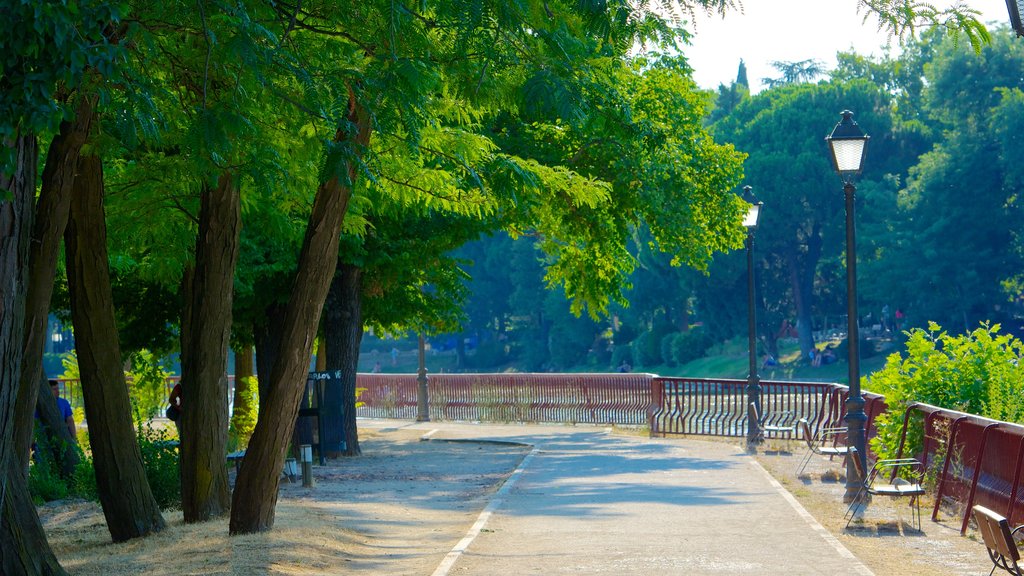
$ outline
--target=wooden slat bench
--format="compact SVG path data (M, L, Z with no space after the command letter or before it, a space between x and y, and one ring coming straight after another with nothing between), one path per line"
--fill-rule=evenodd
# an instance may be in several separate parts
M973 515L982 536L990 557L994 565L990 576L997 567L1017 576L1024 576L1024 570L1018 564L1021 558L1014 536L1018 531L1023 530L1024 526L1019 526L1011 530L1006 518L983 506L975 505L973 509Z

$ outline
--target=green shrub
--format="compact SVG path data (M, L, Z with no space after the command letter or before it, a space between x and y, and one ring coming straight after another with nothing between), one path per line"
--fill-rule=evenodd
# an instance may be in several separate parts
M862 360L876 356L875 344L864 336L860 336L859 356ZM848 339L843 338L839 343L835 345L834 352L838 358L846 360L849 356L848 347Z
M681 365L703 357L712 344L711 340L704 329L699 327L695 327L686 332L679 333L672 335L670 353L673 359L676 363Z
M142 456L146 476L154 497L162 510L180 506L181 498L181 491L179 465L179 453L176 444L172 443L166 430L153 428L152 421L148 421L143 424L137 423L137 438Z
M920 402L1009 422L1024 423L1024 343L1010 335L999 333L1000 326L984 324L969 334L951 336L934 323L930 323L928 330L912 329L906 344L905 356L895 352L889 356L884 367L867 378L864 388L885 396L888 410L876 418L878 434L871 445L881 458L894 457L898 448L906 406L914 402ZM907 454L921 450L920 432L908 432Z
M621 344L619 345L615 345L611 353L610 364L613 367L617 367L621 365L623 361L632 364L633 353L631 344Z
M228 449L232 452L246 447L254 429L258 413L258 382L255 376L236 379L236 390L234 406L229 428Z
M68 497L68 484L61 477L56 467L47 455L39 453L34 460L29 469L28 484L31 497L36 504L62 499Z
M166 381L171 374L165 370L160 359L147 350L142 350L131 355L131 362L132 370L126 375L131 385L130 390L131 401L142 413L146 419L151 419L161 414L167 398Z
M662 351L661 346L663 338L672 332L673 328L668 323L658 322L650 329L640 334L632 343L633 357L633 365L647 367L655 366L662 363Z
M93 462L91 458L82 458L73 473L69 481L69 493L76 497L98 502L98 489Z
M492 369L504 365L507 361L507 357L504 343L500 342L495 339L489 339L480 343L474 354L467 356L466 361L468 367L483 369Z

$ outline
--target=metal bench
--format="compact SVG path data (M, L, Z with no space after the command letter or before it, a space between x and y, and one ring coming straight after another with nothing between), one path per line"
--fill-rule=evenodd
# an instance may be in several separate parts
M847 457L850 449L846 446L835 445L835 438L846 432L846 427L836 427L822 428L817 436L812 433L809 423L806 418L800 418L797 423L798 429L802 432L808 448L807 452L798 464L796 475L801 475L814 454L828 456L830 460L836 456ZM832 446L825 445L832 441Z
M923 466L921 462L913 458L887 459L878 459L865 475L860 457L855 447L850 447L848 457L853 464L857 474L862 480L862 484L843 517L848 519L846 526L847 529L862 509L864 495L885 496L891 498L905 497L910 499L912 510L912 520L916 529L921 532L920 499L927 493L921 483L923 476ZM902 517L898 516L900 524L902 526Z
M973 509L973 516L981 533L993 566L990 576L997 567L1016 576L1024 576L1024 570L1019 566L1020 554L1014 536L1019 531L1024 530L1024 524L1011 530L1006 518L983 506L975 505Z

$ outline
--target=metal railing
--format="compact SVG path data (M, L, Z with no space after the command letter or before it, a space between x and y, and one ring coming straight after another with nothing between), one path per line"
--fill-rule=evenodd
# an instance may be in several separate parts
M654 376L649 374L629 373L552 374L548 373L496 373L492 374L438 374L429 377L429 415L432 420L443 420L644 425L651 407L651 386ZM364 405L357 409L357 416L384 418L415 419L417 406L417 382L415 374L361 374L357 378L357 388L363 388L358 400Z
M1013 526L1024 522L1024 492L1021 485L1024 478L1024 425L1003 422L916 402L905 409L899 455L909 452L908 435L919 435L920 445L912 455L923 462L934 478L935 488L935 501L932 514L933 521L937 520L941 508L945 505L961 518L961 534L966 533L973 505L980 504L1004 515Z
M652 436L682 435L745 436L748 414L746 380L659 377L642 373L539 374L523 373L492 374L438 374L429 377L429 415L432 420L544 423L647 425ZM981 504L1003 514L1014 524L1024 523L1024 425L1007 423L920 403L905 408L899 455L908 454L920 459L932 475L935 495L934 521L944 504L961 520L961 532L966 532L971 506ZM761 381L761 424L782 427L806 417L813 429L843 425L848 387L836 384L807 382ZM361 389L357 416L415 420L417 415L417 374L360 374L356 386ZM869 440L877 434L875 418L887 410L885 398L865 391L866 432ZM77 407L82 403L79 381L61 379L61 395ZM796 430L769 432L769 437L784 439L797 437ZM178 379L168 378L168 392Z
M653 409L648 421L651 435L687 434L738 437L746 436L748 416L747 382L743 380L688 378L658 378L653 381L652 400ZM836 384L800 382L761 381L761 412L762 424L776 426L794 425L800 418L806 418L816 432L818 428L838 425L844 415L843 404L847 389ZM796 431L771 433L779 437L793 437Z

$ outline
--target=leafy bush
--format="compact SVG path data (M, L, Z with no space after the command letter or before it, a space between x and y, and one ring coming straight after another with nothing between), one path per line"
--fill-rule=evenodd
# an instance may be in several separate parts
M589 318L577 318L569 316L554 324L549 331L549 341L548 345L552 367L557 370L563 370L585 362L589 351L594 341L594 333L593 324Z
M131 384L130 393L132 402L142 413L146 419L151 419L161 414L167 398L166 383L170 373L163 368L162 361L146 349L132 354L131 359L132 370L127 376Z
M181 491L179 467L179 453L176 444L172 442L166 430L153 428L151 420L144 423L137 422L137 439L142 456L146 476L154 497L162 510L180 506L181 498Z
M613 367L618 367L625 361L630 364L632 363L633 353L631 344L621 344L619 345L615 345L611 353L610 364Z
M860 335L859 355L862 360L873 357L877 354L874 342L868 340L866 336ZM848 339L843 338L835 347L834 352L838 358L845 359L849 357L848 346Z
M633 355L633 365L648 367L657 365L662 363L662 351L661 347L662 339L667 335L672 333L673 327L667 322L661 321L655 323L650 329L640 334L632 343Z
M703 357L712 344L711 340L704 329L699 327L695 327L686 332L672 334L670 353L674 361L681 365Z
M62 356L61 363L64 369L61 378L75 380L80 379L80 372L78 364L76 352L72 350Z
M474 368L487 369L495 368L501 366L507 362L507 358L504 344L495 339L489 339L479 344L475 353L467 356L466 360L467 366Z
M237 388L229 430L228 446L230 451L234 451L246 447L254 429L258 413L258 382L255 376L238 379L235 384Z
M77 497L93 501L98 501L98 489L93 462L91 458L82 458L68 482L69 493Z
M34 502L38 504L55 500L59 500L67 497L69 492L67 483L60 475L54 464L48 456L40 453L35 458L29 469L28 484L30 494Z
M672 351L673 342L679 334L677 333L671 333L662 337L660 344L660 355L663 363L668 366L673 367L677 365L677 363L673 356Z
M934 323L930 323L928 330L913 329L907 341L905 356L897 352L889 356L884 367L867 378L865 388L885 396L889 409L877 417L878 435L871 444L881 458L895 457L902 431L904 408L915 401L1005 421L1024 423L1024 343L1008 334L999 334L1000 326L984 324L969 334L951 336ZM908 433L908 445L911 454L921 449L922 440L918 431L915 437Z

